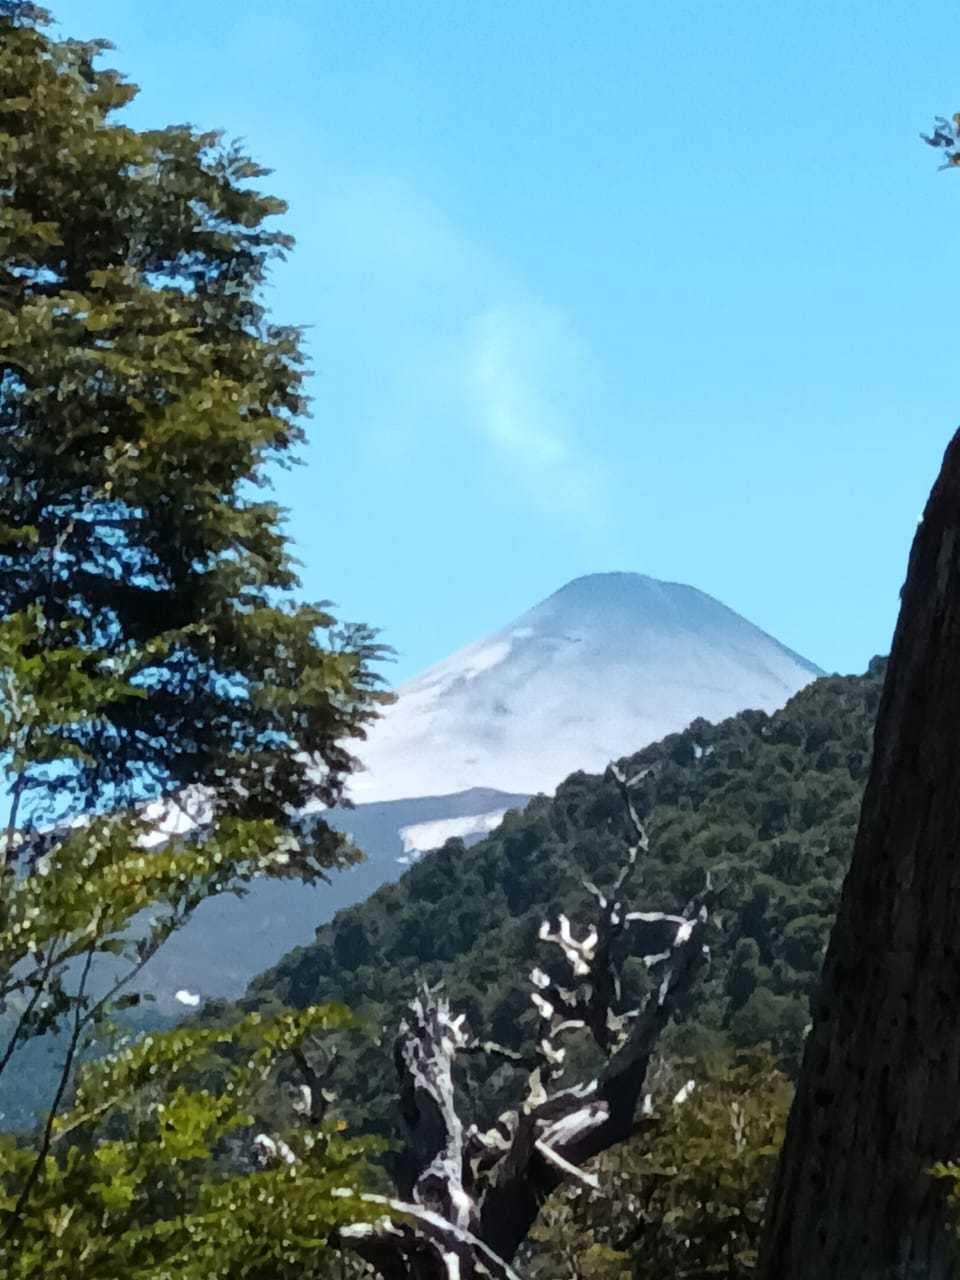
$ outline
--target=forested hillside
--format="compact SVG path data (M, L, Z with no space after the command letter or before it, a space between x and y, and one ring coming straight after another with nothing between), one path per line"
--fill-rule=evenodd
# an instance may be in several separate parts
M0 792L0 1280L908 1280L960 1280L960 753L960 430L915 529L915 515L955 392L947 365L902 333L948 332L954 309L943 218L905 197L900 143L921 83L954 73L939 31L911 51L895 27L842 23L678 23L672 13L497 14L453 22L404 6L250 6L227 28L213 2L160 6L112 6L115 42L83 34L87 6L0 0ZM906 538L914 538L891 652L861 676L832 677L700 589L626 570L631 564L707 582L844 671L884 643ZM922 136L952 171L960 167L960 112ZM686 144L707 118L726 123L693 169ZM878 102L871 147L846 101ZM801 83L820 104L781 137ZM752 75L710 80L703 68L734 65L747 48ZM145 98L110 56L115 50L150 83ZM307 241L294 265L287 202ZM890 266L873 294L860 285L879 260ZM404 664L390 693L381 664Z
M710 1049L770 1042L785 1067L796 1065L842 878L847 868L867 766L884 664L875 659L865 676L821 678L772 716L748 711L715 726L701 720L630 758L629 772L647 771L637 793L652 840L635 906L674 910L701 887L708 868L719 890L710 971L685 1019L667 1037L672 1052L697 1055ZM465 1010L475 1031L516 1047L530 1029L527 974L537 956L540 921L565 911L575 921L590 908L582 877L604 886L622 862L626 830L621 796L611 779L575 773L551 799L538 797L472 850L453 840L389 886L319 930L315 944L295 951L253 984L243 1004L245 1008L342 1000L389 1034L420 977L443 981L456 1009ZM392 1071L388 1049L373 1038L355 1047L337 1087L355 1121L392 1129ZM215 1004L206 1016L222 1017L228 1007ZM487 1086L493 1093L502 1082L503 1069Z

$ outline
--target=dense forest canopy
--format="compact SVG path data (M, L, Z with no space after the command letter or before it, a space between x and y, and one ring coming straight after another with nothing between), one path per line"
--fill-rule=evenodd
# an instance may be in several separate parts
M719 889L711 966L684 1020L667 1037L671 1052L686 1056L769 1043L788 1069L796 1068L839 891L848 864L871 748L873 723L885 665L876 659L865 676L818 679L774 715L747 711L717 726L701 721L630 758L629 771L647 771L639 792L652 842L638 884L645 903L668 911L697 891L708 867ZM318 932L316 944L297 950L253 984L241 1007L303 1006L329 999L343 1000L377 1028L395 1023L420 978L443 981L452 1000L478 1031L517 1046L532 1029L522 976L537 952L539 923L565 912L575 923L590 908L582 877L602 885L615 874L623 852L624 822L621 798L611 780L576 773L550 798L541 797L509 816L495 833L469 850L454 840ZM343 1101L355 1123L393 1133L392 1072L385 1049L360 1036L344 1073ZM489 1081L470 1081L494 1107L505 1080L503 1069ZM213 1005L205 1016L220 1019L230 1006Z

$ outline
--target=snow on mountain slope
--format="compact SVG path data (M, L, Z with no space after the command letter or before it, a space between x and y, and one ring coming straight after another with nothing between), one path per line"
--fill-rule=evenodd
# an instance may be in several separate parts
M443 846L448 839L457 838L469 841L481 838L495 829L505 816L507 809L503 808L469 816L450 818L413 824L399 828L399 834L403 844L404 855L397 860L402 863L417 861L425 853Z
M398 688L398 701L386 711L357 752L367 768L351 782L350 794L358 802L454 792L476 785L525 792L552 791L571 771L601 771L610 759L632 752L701 716L716 721L749 707L772 711L822 672L712 597L696 589L632 573L606 573L575 579L511 624L440 663Z

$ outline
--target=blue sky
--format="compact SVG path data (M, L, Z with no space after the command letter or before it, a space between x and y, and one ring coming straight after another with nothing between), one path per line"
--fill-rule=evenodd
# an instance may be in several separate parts
M50 0L62 34L111 38L110 60L143 88L129 116L140 127L187 121L244 138L252 155L275 170L265 185L291 205L284 223L299 243L268 295L275 319L308 325L314 414L304 466L277 483L302 560L305 595L336 600L341 617L377 624L399 655L388 676L401 680L507 621L576 575L611 569L635 570L703 588L827 669L854 672L889 645L910 539L960 409L956 354L960 324L960 174L937 172L937 156L917 139L935 114L960 110L956 7L935 2L788 0L603 0L238 0Z

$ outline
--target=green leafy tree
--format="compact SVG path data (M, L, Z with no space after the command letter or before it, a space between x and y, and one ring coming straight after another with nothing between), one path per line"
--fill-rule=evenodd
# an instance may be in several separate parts
M598 1160L599 1189L569 1188L549 1206L535 1232L526 1274L534 1280L661 1280L665 1275L681 1280L744 1280L753 1275L767 1191L775 1166L792 1092L789 1082L762 1051L711 1061L696 1072L698 1083L674 1102L680 1077L672 1067L652 1116L635 1139Z
M354 762L347 748L384 701L371 664L382 653L368 627L339 627L324 605L301 604L280 508L265 495L272 469L292 462L306 411L299 331L269 323L259 295L270 263L292 245L270 222L285 207L253 186L266 173L235 146L186 126L139 133L115 119L137 90L116 71L97 68L106 43L54 40L37 5L0 0L0 746L11 801L0 848L0 1073L15 1069L23 1045L48 1031L58 1034L64 1062L38 1132L3 1144L0 1154L0 1250L4 1275L284 1275L323 1239L330 1223L357 1212L330 1195L330 1177L356 1165L356 1151L340 1139L316 1143L291 1166L240 1183L211 1172L211 1154L250 1114L239 1079L220 1097L177 1082L205 1040L158 1036L88 1069L73 1103L75 1073L85 1045L136 999L130 980L203 899L264 874L314 879L357 855L324 824L300 825L296 816L308 800L336 803ZM236 1042L261 1072L268 1048L284 1056L313 1025L309 1015L280 1042L248 1024ZM301 1221L298 1235L268 1183L298 1185L288 1210ZM186 833L157 847L157 822L176 816ZM187 1253L205 1260L202 1272L180 1265ZM142 1110L143 1083L163 1088Z
M344 1136L342 1122L324 1115L288 1115L289 1131L255 1135L264 1107L275 1117L279 1063L307 1052L310 1041L350 1022L345 1010L329 1007L264 1020L256 1013L224 1031L186 1027L141 1040L82 1068L73 1105L55 1120L52 1147L36 1189L20 1213L16 1235L2 1253L5 1276L15 1280L75 1280L76 1276L192 1280L286 1280L346 1274L338 1256L335 1262L324 1246L335 1227L375 1216L357 1188L371 1181L366 1164L373 1145ZM34 1149L9 1135L0 1139L0 1183L6 1207L14 1203L34 1169ZM260 1164L250 1158L257 1148L263 1153ZM211 1088L196 1083L206 1076Z
M219 136L180 126L144 134L112 121L136 90L115 72L93 69L103 43L54 42L37 27L34 6L0 5L0 404L0 615L34 628L30 653L56 650L73 663L70 717L10 705L15 817L23 825L41 811L49 820L200 787L216 813L279 821L309 798L336 802L351 761L344 744L373 712L372 636L364 627L337 634L325 608L289 603L297 582L277 505L262 496L271 467L291 462L306 408L299 331L269 323L258 297L268 264L291 246L290 238L266 225L285 206L250 185L267 172Z

